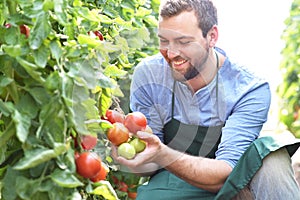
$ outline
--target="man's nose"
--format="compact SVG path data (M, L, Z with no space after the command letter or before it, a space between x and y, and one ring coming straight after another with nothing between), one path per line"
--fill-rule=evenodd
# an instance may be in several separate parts
M180 52L175 48L168 48L167 51L168 58L171 59L176 57L180 55Z

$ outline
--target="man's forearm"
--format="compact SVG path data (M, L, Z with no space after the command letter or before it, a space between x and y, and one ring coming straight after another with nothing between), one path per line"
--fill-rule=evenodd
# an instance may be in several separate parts
M194 156L189 155L185 154L164 146L160 152L157 160L158 164L162 166L175 175L189 183L195 186L212 192L217 192L222 186L228 176L232 170L230 165L223 161L212 159Z

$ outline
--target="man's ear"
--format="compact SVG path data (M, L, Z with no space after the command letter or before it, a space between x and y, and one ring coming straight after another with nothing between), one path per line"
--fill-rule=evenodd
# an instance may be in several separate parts
M218 29L217 25L214 25L210 30L207 35L208 39L209 47L215 47L216 44L218 40Z

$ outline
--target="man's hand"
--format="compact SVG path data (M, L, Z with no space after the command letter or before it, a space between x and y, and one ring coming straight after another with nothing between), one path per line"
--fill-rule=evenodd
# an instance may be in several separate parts
M158 164L159 155L162 148L162 145L164 145L156 135L147 132L137 131L137 136L141 139L146 142L146 146L145 150L137 154L136 155L133 159L127 159L122 157L118 155L117 150L118 147L114 146L112 146L112 156L114 160L118 163L127 167L134 173L140 174L140 175L144 176L149 175L153 173L160 168Z

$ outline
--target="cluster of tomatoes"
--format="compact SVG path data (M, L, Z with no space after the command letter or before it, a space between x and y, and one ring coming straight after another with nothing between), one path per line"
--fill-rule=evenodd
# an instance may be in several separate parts
M105 165L107 164L103 163L101 159L97 153L90 151L91 150L97 145L97 140L98 140L97 136L91 135L84 135L79 138L74 138L75 143L75 147L78 147L78 141L80 141L80 147L83 151L81 153L77 152L75 152L75 156L76 172L81 176L85 178L89 179L94 182L99 182L97 181L105 180L109 171L109 168Z
M149 133L153 133L151 129L147 124L147 120L144 114L140 112L132 112L125 115L118 111L114 110L107 110L106 115L107 120L112 123L113 127L107 130L107 137L110 142L114 145L118 147L118 155L123 157L127 159L133 159L137 153L143 152L146 147L146 143L144 141L137 137L137 131L144 131Z

